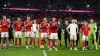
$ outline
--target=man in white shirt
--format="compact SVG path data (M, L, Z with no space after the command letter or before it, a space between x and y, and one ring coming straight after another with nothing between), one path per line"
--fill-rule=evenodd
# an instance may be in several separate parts
M72 43L74 39L74 50L78 50L76 47L76 43L78 30L78 26L75 22L75 19L72 19L72 23L68 25L70 26L67 27L67 30L70 36L70 50L72 50Z

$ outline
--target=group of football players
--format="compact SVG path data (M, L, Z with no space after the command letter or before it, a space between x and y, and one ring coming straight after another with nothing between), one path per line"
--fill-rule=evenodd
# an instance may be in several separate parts
M79 34L81 31L82 39L82 50L87 50L86 48L88 45L88 40L91 39L92 39L92 40L94 43L92 45L94 44L97 51L98 49L99 51L96 39L97 26L96 22L95 24L93 19L90 20L90 23L89 23L86 21L84 21L82 27L81 25L80 30L77 23L77 20L76 19L72 19L70 24L68 24L68 21L65 21L65 27L61 26L61 25L60 21L56 21L58 20L54 17L50 19L52 20L48 22L47 18L45 16L43 19L41 23L39 25L38 23L36 19L35 18L32 22L30 16L27 16L27 20L23 22L19 16L17 19L18 20L13 23L11 23L10 19L7 19L6 16L3 16L3 20L0 21L1 35L1 49L6 48L8 48L8 44L10 44L11 47L13 43L13 41L16 48L17 48L21 47L22 37L23 37L22 33L24 29L25 31L25 44L27 49L32 48L37 44L35 44L36 40L34 39L37 39L38 46L41 48L44 48L44 46L47 40L48 42L48 46L49 50L52 50L53 48L57 51L58 51L57 47L58 43L57 45L58 42L57 41L59 38L60 46L62 46L61 43L61 38L64 36L66 48L67 46L67 39L69 40L70 48L71 51L73 49L72 46L73 45L74 45L74 50L79 50L77 49L78 43L78 41L80 37L79 38ZM13 38L13 33L14 31L15 38ZM30 41L28 40L29 38L30 40ZM92 47L93 49L93 46Z

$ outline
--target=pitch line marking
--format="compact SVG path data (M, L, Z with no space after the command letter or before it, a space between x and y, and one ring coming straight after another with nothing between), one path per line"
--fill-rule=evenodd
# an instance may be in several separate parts
M47 51L43 50L43 55L46 56L47 56L46 52Z
M74 50L71 52L100 52L98 51L82 51L78 50L80 51L74 51ZM70 50L58 50L61 51L72 51ZM50 50L46 50L44 51L48 51ZM56 50L52 50L50 51L54 51Z

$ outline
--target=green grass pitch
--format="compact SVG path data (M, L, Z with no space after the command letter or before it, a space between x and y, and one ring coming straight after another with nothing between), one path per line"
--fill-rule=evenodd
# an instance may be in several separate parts
M78 51L74 51L73 49L72 51L69 50L69 47L67 48L65 47L65 45L64 45L64 38L62 37L62 47L59 46L59 42L58 42L58 49L59 51L55 51L56 50L48 51L48 47L47 47L47 41L45 45L45 49L40 49L37 45L34 48L27 49L25 48L25 37L24 37L24 33L23 33L23 38L22 38L22 47L21 48L14 48L14 47L12 47L11 48L10 47L8 49L0 49L0 56L100 56L100 51L96 51L95 48L91 50L90 48L87 48L88 50L87 51L82 51L82 47L81 47L81 40L80 40ZM91 46L91 43L89 43L89 47ZM43 50L45 50L45 54L44 53ZM68 46L69 46L69 43ZM90 41L91 42L91 41ZM100 49L100 48L99 48ZM46 55L45 55L46 54Z

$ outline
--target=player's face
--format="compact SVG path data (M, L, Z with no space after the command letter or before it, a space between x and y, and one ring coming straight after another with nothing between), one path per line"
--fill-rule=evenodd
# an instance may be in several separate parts
M10 19L7 19L8 22L10 22Z
M26 17L28 18L26 19L30 21L30 17Z
M66 26L68 23L68 21L65 21Z
M62 24L60 23L62 22L58 21L58 25Z
M16 19L19 21L20 21L20 18Z
M90 23L93 23L95 21L92 19L91 18Z
M75 21L76 20L72 19L72 23L75 23Z
M3 16L3 20L6 20L6 16Z
M88 25L88 23L86 22L83 23L86 25Z
M52 21L55 22L56 22L56 18L53 18Z
M34 20L34 23L36 23L36 20Z
M45 22L47 22L47 19L45 18L42 20Z
M74 20L76 24L77 22L76 18L75 20Z

